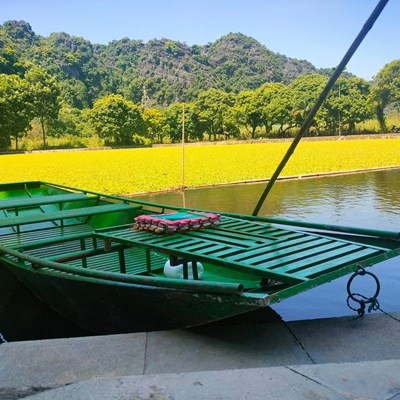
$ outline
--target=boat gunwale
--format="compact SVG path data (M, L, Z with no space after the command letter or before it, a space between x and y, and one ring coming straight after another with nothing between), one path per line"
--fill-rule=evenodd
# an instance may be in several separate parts
M256 216L244 214L227 212L219 212L219 213L223 215L241 219L250 220L256 222L265 222L278 225L286 225L295 227L316 229L325 231L340 232L365 236L370 236L400 241L400 232L396 231L377 230L330 224L325 224L302 221L291 220L269 217ZM183 207L148 202L115 195L110 195L94 191L81 189L75 187L43 181L23 181L21 182L13 182L16 184L23 184L27 183L34 184L36 183L60 189L71 190L82 193L95 195L101 198L106 198L120 201L126 203L133 203L160 209L162 214L165 209L172 210L182 210ZM193 211L218 212L213 210L206 210L194 208L185 208L185 210ZM2 185L9 185L7 184L0 184L0 190Z
M59 262L51 261L38 257L29 255L19 251L10 249L0 244L0 253L3 255L9 255L23 262L31 265L32 270L37 271L43 268L47 268L58 271L84 277L95 278L114 281L124 283L138 284L138 285L158 287L176 289L184 291L234 295L241 295L245 292L242 283L208 282L197 280L184 280L159 277L135 275L131 275L120 273L91 270L84 268L70 266ZM0 259L6 263L10 261L0 255Z

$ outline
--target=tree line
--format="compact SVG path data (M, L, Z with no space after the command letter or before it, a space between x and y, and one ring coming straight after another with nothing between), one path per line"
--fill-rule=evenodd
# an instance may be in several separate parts
M41 130L44 149L48 136L61 136L67 134L78 136L98 136L106 145L121 146L177 142L181 140L184 109L185 137L186 141L219 140L253 138L261 135L267 137L279 137L290 136L301 124L328 80L326 76L318 74L301 75L288 84L278 83L266 83L254 90L245 90L236 94L213 88L200 92L196 101L185 103L174 103L167 107L148 107L145 97L140 105L119 94L110 94L96 100L91 108L77 109L61 100L59 83L53 76L38 66L30 66L21 74L0 74L0 147L6 149L12 146L18 150L18 142L31 128L32 121L37 120ZM310 130L310 135L354 134L357 123L375 118L379 121L381 131L386 131L385 113L389 110L398 108L400 99L400 60L395 60L381 69L372 83L354 76L343 76L336 83L316 117Z
M44 68L58 79L62 97L70 106L80 109L93 107L96 100L109 94L122 94L126 99L139 103L146 97L147 104L165 107L180 101L188 102L196 100L200 92L212 88L237 93L243 90L255 89L265 82L278 82L289 83L300 74L320 72L313 65L305 60L298 60L273 52L253 38L239 33L230 33L211 43L204 45L192 45L164 38L145 41L126 38L114 40L107 44L95 44L81 37L75 37L63 32L52 33L46 38L35 33L29 23L22 21L6 21L0 28L0 74L5 69L10 72L15 64L29 62ZM14 57L14 62L2 64L1 57L9 60ZM146 86L146 94L142 87Z

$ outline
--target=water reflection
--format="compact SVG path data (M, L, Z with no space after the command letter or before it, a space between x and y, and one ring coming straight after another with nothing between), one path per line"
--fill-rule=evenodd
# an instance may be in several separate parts
M274 216L280 218L353 226L375 229L400 231L400 169L393 170L309 179L303 179L277 182L267 199L259 215ZM179 193L154 194L140 197L143 200L173 205L233 212L247 214L252 212L258 199L264 188L265 184L248 184L192 190L187 190L183 195ZM355 314L346 307L346 284L349 277L344 277L333 282L314 289L279 304L273 307L287 320L326 317ZM381 281L382 289L379 299L382 308L386 311L400 311L400 299L397 293L400 288L400 257L381 263L373 268Z

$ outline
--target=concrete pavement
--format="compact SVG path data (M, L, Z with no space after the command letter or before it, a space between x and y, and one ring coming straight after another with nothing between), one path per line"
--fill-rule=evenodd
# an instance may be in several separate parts
M110 379L94 379L48 391L28 398L32 400L101 400L105 399L134 400L144 399L167 400L202 400L219 399L233 400L328 399L342 399L351 400L362 399L391 400L400 399L400 360L372 362L279 367L195 372L188 373L133 376Z
M130 399L281 399L400 399L400 313L392 313L393 318L383 314L366 315L363 319L348 317L303 321L210 326L193 329L78 338L6 343L0 346L0 400L12 400L25 397L33 400L56 399Z

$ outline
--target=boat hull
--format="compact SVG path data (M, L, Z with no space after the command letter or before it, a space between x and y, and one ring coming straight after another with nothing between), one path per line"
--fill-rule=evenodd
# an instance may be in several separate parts
M40 300L26 285L19 281L14 273L10 271L5 264L0 263L0 332L7 341L34 340L67 337L84 336L91 333L78 327L71 321L69 321L64 318L47 304Z
M187 292L132 284L111 282L103 280L90 278L83 279L72 276L39 272L23 268L12 264L8 264L10 271L43 302L50 305L60 315L82 329L98 334L110 334L167 329L191 327L196 326L252 311L258 308L255 302L249 304L240 297Z
M140 216L163 215L168 211L173 219L181 213L174 207L150 203L42 182L20 182L0 186L0 259L18 281L22 282L33 294L63 317L86 331L103 334L192 327L259 310L266 310L267 306L355 271L361 267L365 268L400 254L400 233L250 216L222 213L217 225L212 227L185 227L164 235L154 232L152 226L136 227L133 221ZM167 277L164 271L166 260L184 270L183 279ZM200 280L199 272L194 273L200 263L205 266ZM193 267L193 279L188 279L188 265Z

